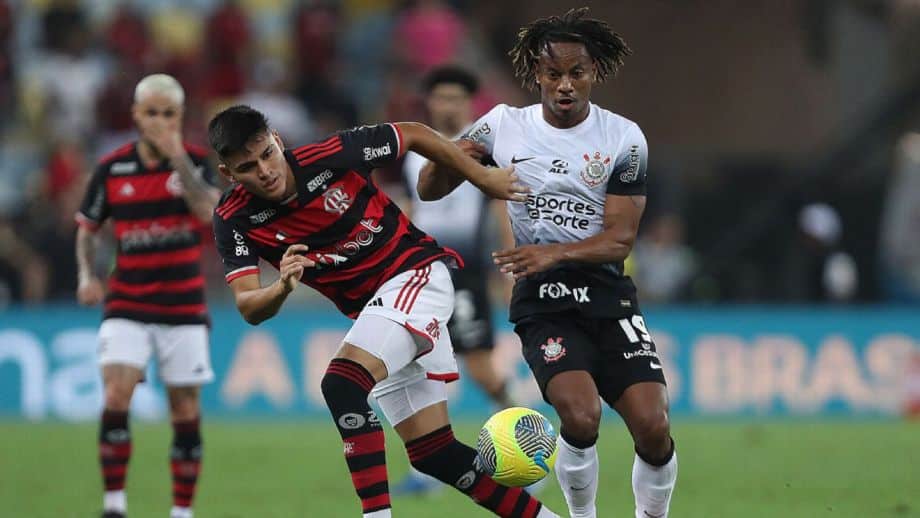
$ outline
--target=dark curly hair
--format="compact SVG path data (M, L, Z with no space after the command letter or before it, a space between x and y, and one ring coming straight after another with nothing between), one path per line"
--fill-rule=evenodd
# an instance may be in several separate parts
M615 76L625 57L633 52L620 35L615 32L606 22L585 17L588 11L587 6L570 10L561 16L553 16L537 20L520 29L517 42L508 54L512 59L515 76L521 79L523 86L533 90L536 79L537 64L540 53L547 49L551 42L576 42L584 45L592 59L595 66L597 81L602 82L610 76Z

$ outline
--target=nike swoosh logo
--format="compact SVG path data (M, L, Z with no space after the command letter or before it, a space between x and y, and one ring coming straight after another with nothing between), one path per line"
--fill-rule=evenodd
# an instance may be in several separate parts
M579 488L570 485L570 490L577 491L581 491L586 489L591 485L589 484L588 484L581 488Z
M647 511L643 511L644 515L650 518L661 518L665 515L664 514L656 515L654 515L650 513Z
M511 160L511 164L515 164L526 161L531 160L536 157L530 157L518 159L517 158L513 156Z
M650 368L654 370L658 370L662 369L662 366L653 362L650 361Z

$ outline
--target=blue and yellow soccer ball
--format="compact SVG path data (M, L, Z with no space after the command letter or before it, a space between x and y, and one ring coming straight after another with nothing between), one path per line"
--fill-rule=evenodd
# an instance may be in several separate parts
M518 407L513 407L501 411L493 415L485 424L478 437L478 460L481 469L500 484L513 487L527 486L540 480L548 474L553 468L556 457L556 434L552 425L543 415L531 409Z

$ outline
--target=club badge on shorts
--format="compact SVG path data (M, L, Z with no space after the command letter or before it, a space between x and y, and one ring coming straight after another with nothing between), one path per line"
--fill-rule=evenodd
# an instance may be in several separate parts
M593 157L586 153L582 156L586 162L586 166L581 172L581 178L589 187L593 188L605 182L609 176L608 167L611 161L610 156L602 157L601 152L594 152Z
M544 353L544 359L546 363L553 363L564 357L566 353L566 348L562 345L563 339L561 336L556 338L548 338L546 343L540 346Z

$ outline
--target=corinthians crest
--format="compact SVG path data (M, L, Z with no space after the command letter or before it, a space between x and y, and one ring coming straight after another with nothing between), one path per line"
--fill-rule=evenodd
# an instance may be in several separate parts
M548 338L546 344L541 345L541 348L544 352L544 359L546 363L554 363L566 355L566 348L562 345L563 339L561 336L556 338Z
M586 153L582 156L587 163L585 167L581 172L581 178L589 187L593 188L605 182L609 176L608 169L611 159L609 156L603 157L600 152L595 152L593 157Z

